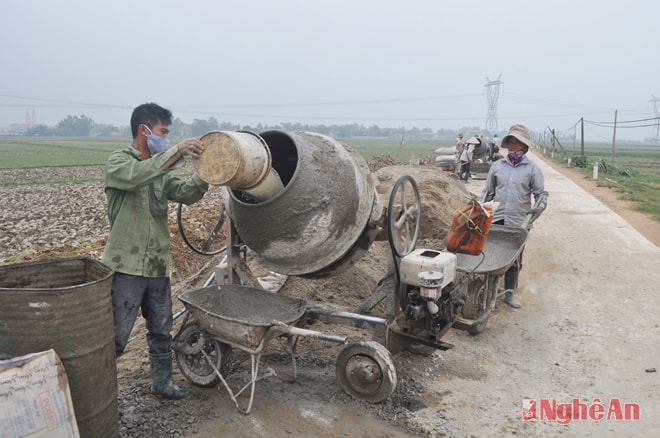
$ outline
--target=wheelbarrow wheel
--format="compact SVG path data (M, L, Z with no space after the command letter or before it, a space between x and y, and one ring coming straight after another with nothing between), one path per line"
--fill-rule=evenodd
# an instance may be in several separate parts
M231 346L213 339L199 328L198 323L194 322L183 327L177 336L175 343L175 355L178 367L184 377L196 386L205 387L212 387L217 385L221 380L214 369L213 366L225 377L228 371L230 363ZM212 367L201 350L211 359Z
M383 401L394 391L397 381L396 369L389 352L383 345L373 341L363 341L346 346L340 353L338 357L336 372L339 384L346 393L358 399L362 399L372 403L377 403Z
M482 279L480 278L474 278L468 285L467 298L462 310L463 317L472 320L481 320L467 328L468 334L475 335L482 333L485 329L487 324L488 316L486 315L488 311L487 300L487 290Z

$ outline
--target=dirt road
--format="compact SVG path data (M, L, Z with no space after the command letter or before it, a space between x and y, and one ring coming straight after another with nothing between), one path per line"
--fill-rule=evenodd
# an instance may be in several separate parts
M500 304L485 333L472 338L461 332L452 333L457 349L445 355L447 381L439 385L451 393L438 404L456 429L476 436L531 435L594 436L658 436L660 432L660 374L648 371L660 368L660 306L657 296L660 273L660 250L622 219L559 172L537 159L546 177L546 186L550 194L549 209L535 225L527 244L519 296L524 308L516 310ZM570 403L576 398L589 407L598 399L608 407L611 400L618 399L626 403L638 403L641 409L639 421L601 421L598 425L591 420L574 421L567 425L539 421L521 422L522 401L526 399L556 399L558 403Z

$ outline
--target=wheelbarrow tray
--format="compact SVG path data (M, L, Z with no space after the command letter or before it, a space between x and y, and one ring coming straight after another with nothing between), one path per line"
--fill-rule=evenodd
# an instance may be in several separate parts
M275 324L294 324L302 318L307 309L306 301L250 287L230 284L216 285L183 293L179 297L186 307L200 324L200 328L219 341L253 350L260 346L268 330Z
M511 227L500 225L492 225L488 234L485 246L481 255L474 256L465 254L456 254L457 258L457 271L478 274L483 274L500 275L506 272L513 264L522 250L526 242L529 233L527 229L518 227Z

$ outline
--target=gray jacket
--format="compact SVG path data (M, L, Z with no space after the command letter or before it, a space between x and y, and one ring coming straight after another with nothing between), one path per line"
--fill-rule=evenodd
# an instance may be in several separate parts
M504 219L504 225L511 226L521 226L527 213L532 207L531 198L533 194L535 203L546 202L548 194L544 187L544 177L539 167L525 156L520 164L514 167L507 156L496 161L491 165L481 197L482 202L495 201L500 203L494 215L494 222Z

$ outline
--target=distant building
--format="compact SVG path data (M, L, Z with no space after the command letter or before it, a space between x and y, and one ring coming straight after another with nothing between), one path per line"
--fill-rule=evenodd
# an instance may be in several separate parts
M37 125L36 113L34 109L31 110L31 112L26 108L24 123L16 123L12 124L1 130L5 133L9 135L22 135L26 133L30 129Z
M26 108L25 120L25 124L31 127L36 125L37 124L36 119L35 111L33 108L30 116L30 114Z
M22 123L24 124L20 124L16 123L18 124L10 124L7 128L7 133L10 135L22 135L26 133L32 126L33 125Z

